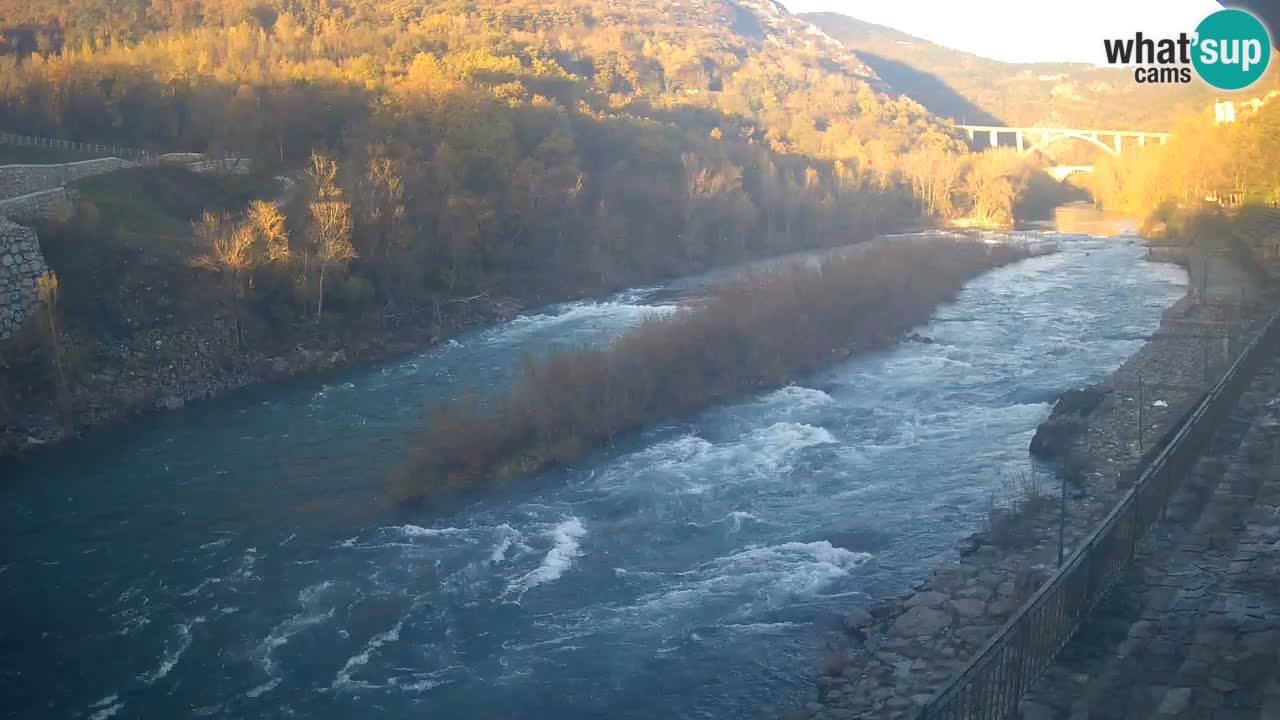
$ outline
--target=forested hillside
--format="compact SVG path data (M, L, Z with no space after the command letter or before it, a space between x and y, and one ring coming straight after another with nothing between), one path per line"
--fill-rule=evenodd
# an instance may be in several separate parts
M564 273L608 281L624 266L632 277L679 271L756 254L841 240L913 213L911 200L894 183L894 157L911 146L961 147L955 135L914 102L876 93L874 75L853 56L770 2L706 0L638 4L607 0L556 2L318 2L219 0L81 0L51 4L7 3L0 12L12 53L0 59L0 127L20 132L120 142L169 150L235 151L266 165L296 170L317 147L334 155L345 200L352 204L358 266L381 293L483 284L494 276L552 262Z
M1280 74L1273 67L1259 84L1240 92L1223 92L1198 81L1185 85L1146 85L1134 82L1132 70L1075 63L1007 63L948 48L899 31L836 13L814 13L801 16L845 44L896 90L916 99L937 114L972 124L999 124L1029 126L1061 126L1169 130L1184 116L1198 112L1218 100L1254 98L1280 86ZM1028 32L1043 32L1043 28L1029 27Z
M298 347L349 348L355 334L403 334L406 323L438 336L477 298L541 302L628 286L757 257L858 241L887 228L969 210L1007 224L1026 172L1017 164L982 161L969 201L963 135L909 98L887 95L879 78L848 50L768 0L666 0L639 4L621 0L412 0L77 0L43 3L0 1L0 128L13 132L177 151L248 155L262 175L289 175L298 185L253 208L154 206L150 195L89 188L73 217L39 230L49 247L83 248L74 264L54 259L67 338L71 395L79 377L111 376L107 342L133 342L139 320L157 332L194 327L223 356L211 368L241 368L252 351L286 352ZM919 159L945 158L946 181L922 196ZM34 369L9 406L23 407L52 386ZM130 268L105 287L89 266ZM156 187L145 171L120 188ZM38 369L52 358L4 361Z

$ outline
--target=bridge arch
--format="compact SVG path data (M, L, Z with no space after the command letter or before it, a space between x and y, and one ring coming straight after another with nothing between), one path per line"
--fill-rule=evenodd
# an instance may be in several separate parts
M1041 140L1027 148L1023 153L1028 155L1034 152L1039 152L1047 158L1050 157L1044 152L1047 146L1062 140L1073 138L1092 143L1110 154L1118 154L1115 148L1099 140L1096 134L1089 134L1073 131L1064 131L1055 133L1044 132Z

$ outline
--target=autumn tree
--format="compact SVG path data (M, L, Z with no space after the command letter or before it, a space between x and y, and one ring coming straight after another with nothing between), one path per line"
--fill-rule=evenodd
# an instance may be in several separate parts
M959 189L964 176L965 160L964 156L932 148L920 148L912 151L903 158L902 171L910 182L915 196L922 204L926 215L931 218L949 218L953 211L952 195Z
M65 428L70 430L74 420L72 402L66 370L64 366L62 352L62 334L58 323L59 303L59 278L53 271L45 271L37 280L37 297L40 304L40 313L43 317L51 354L59 409Z
M219 274L226 279L232 299L237 350L244 347L242 309L253 270L263 264L284 261L289 255L287 227L284 215L272 202L254 201L250 205L242 222L234 222L226 215L207 211L194 223L193 234L202 252L194 261L196 266Z
M352 242L352 228L351 205L343 199L343 194L337 183L338 167L334 159L321 153L312 152L308 173L312 188L312 198L308 206L310 251L315 256L318 272L318 280L315 321L319 324L323 313L324 287L326 275L330 268L339 267L358 256Z

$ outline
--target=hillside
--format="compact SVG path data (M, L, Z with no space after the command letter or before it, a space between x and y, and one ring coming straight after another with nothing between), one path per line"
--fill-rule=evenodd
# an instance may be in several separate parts
M888 86L853 53L769 0L668 0L639 4L615 0L446 0L441 2L356 0L304 3L281 0L75 0L43 3L0 1L0 128L15 132L174 151L242 154L264 175L288 175L300 181L265 242L264 228L236 218L183 214L178 225L198 219L200 236L183 262L164 267L174 293L205 287L212 296L165 298L178 307L205 308L208 322L180 318L152 331L186 339L195 326L219 363L249 377L262 355L297 347L334 351L393 337L438 337L494 308L593 294L794 250L846 244L920 219L923 207L901 165L911 149L955 154L965 149L961 135L913 100L881 92ZM92 360L132 337L106 338L87 308L109 318L137 314L122 301L64 285L68 357L91 358L69 372L76 402L107 402L76 386L104 373ZM92 247L115 254L120 230L97 203L83 203L74 218L41 234L65 247ZM17 389L22 412L50 389L37 356ZM87 275L55 253L49 264L69 283ZM104 268L147 261L148 257L103 257Z
M1216 99L1248 99L1280 86L1280 72L1271 69L1261 83L1239 94L1219 91L1197 81L1189 85L1144 85L1134 82L1131 70L1070 63L1004 63L942 46L896 30L835 13L814 13L800 15L852 50L885 81L896 90L916 99L936 114L973 124L1062 125L1168 130L1187 114L1211 106Z

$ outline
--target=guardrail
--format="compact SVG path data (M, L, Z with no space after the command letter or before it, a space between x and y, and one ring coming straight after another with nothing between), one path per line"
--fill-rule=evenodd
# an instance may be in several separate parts
M67 140L20 135L0 131L0 144L6 144L20 146L41 147L76 152L99 153L131 160L144 164L156 164L156 154L142 149L116 145L104 145Z
M1220 380L1196 406L1165 448L1143 469L1130 491L1056 573L1033 595L918 715L919 720L999 720L1007 716L1084 622L1104 595L1132 564L1136 544L1164 514L1171 496L1192 469L1220 422L1227 418L1258 369L1280 347L1280 312L1275 313Z

